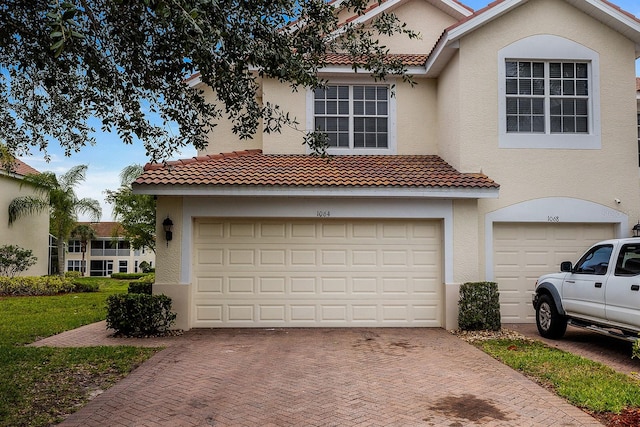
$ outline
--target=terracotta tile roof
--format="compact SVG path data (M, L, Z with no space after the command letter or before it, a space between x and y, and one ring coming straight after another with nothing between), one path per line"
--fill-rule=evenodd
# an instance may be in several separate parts
M213 186L217 187L232 186L351 188L355 187L380 188L399 188L498 189L499 185L485 175L460 173L438 156L432 155L356 155L334 156L330 160L306 155L263 155L260 150L251 150L189 159L161 164L146 164L145 173L135 181L134 186Z
M9 172L17 175L24 176L30 174L39 174L40 172L18 159L14 159L13 165L12 166L12 170ZM0 168L1 170L1 165Z
M425 66L428 55L426 54L390 54L386 56L389 59L400 59L405 66ZM325 58L325 63L332 65L351 65L353 62L348 54L334 53L330 53Z
M90 222L78 222L77 225L88 225L92 227L96 232L97 236L103 238L109 238L113 237L113 232L115 228L116 231L116 236L123 237L124 231L120 223L116 222L100 222L96 223Z

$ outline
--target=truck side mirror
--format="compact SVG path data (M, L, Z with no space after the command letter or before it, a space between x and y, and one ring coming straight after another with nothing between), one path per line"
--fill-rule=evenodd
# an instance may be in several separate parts
M573 268L572 263L568 261L566 261L561 263L560 268L561 272L572 272Z

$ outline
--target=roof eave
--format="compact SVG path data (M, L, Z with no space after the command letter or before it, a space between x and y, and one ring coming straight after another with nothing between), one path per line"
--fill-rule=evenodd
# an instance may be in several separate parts
M272 186L268 187L258 186L175 186L135 184L132 193L149 195L164 196L245 197L256 197L260 196L277 197L292 197L315 198L325 197L346 198L424 198L447 199L480 199L498 198L499 188L495 187L485 188L450 187L334 187L330 188L314 186L304 187Z

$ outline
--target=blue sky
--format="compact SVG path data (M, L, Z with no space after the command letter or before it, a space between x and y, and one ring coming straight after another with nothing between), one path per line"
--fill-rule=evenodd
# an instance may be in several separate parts
M103 211L102 221L112 221L111 208L104 200L104 191L108 189L114 190L119 187L119 173L124 167L134 164L144 164L148 161L141 143L133 145L125 145L116 134L109 134L97 132L97 145L84 147L79 153L73 153L71 157L65 157L63 151L56 144L51 144L48 150L51 160L48 164L41 155L20 158L39 171L51 171L57 174L64 173L75 165L84 164L88 165L87 180L77 188L77 194L81 197L92 197L101 203ZM640 0L612 0L612 2L629 12L640 17ZM487 0L461 0L462 3L476 10L484 7L491 2ZM189 148L181 151L175 158L188 158L196 155L196 149ZM640 76L640 71L638 65L635 72ZM84 221L88 218L79 218Z

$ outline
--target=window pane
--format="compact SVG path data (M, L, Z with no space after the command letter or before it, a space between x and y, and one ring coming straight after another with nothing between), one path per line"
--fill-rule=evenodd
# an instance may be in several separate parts
M388 135L385 133L381 134L378 134L377 141L378 139L378 148L388 148Z
M552 95L561 95L562 93L562 89L561 80L550 80L549 83L549 94Z
M518 92L518 80L516 79L507 79L506 82L506 93L509 94L517 94Z
M574 73L574 64L572 63L564 63L562 68L563 70L563 77L566 78L574 78L575 74Z
M377 99L380 100L387 100L388 98L387 91L388 93L388 88L383 86L379 86L378 88L377 86Z
M521 80L523 79L519 80L519 94L524 95L528 95L532 94L532 81L530 80Z
M506 75L506 77L517 77L518 75L518 63L516 62L511 61L507 61L505 65Z
M324 99L325 97L325 90L322 88L318 88L314 89L314 98L317 99Z
M362 101L354 101L353 103L354 111L354 115L363 115L364 113L364 102Z
M517 118L516 116L508 116L507 119L507 132L516 132L518 131Z
M588 85L587 80L577 80L576 83L576 95L583 96L588 96Z
M357 134L359 133L355 134L354 135L354 147L359 148L365 147L364 146L364 134L361 133Z
M584 116L588 115L588 101L585 99L578 99L576 100L575 101L575 114L578 115L582 115Z
M533 63L533 77L538 78L544 78L544 63L542 63L536 62L538 63Z
M337 118L327 118L326 121L326 130L329 132L333 132L337 131Z
M544 115L544 100L542 99L536 98L538 99L532 99L532 113L538 115Z
M342 115L348 115L349 113L349 102L347 101L339 101L338 106L339 104L339 114Z
M377 104L377 114L380 115L386 115L388 114L387 107L388 104L387 101L378 101Z
M550 129L552 133L560 133L562 129L562 122L561 117L556 116L552 116L550 119Z
M328 86L326 89L326 98L329 99L337 99L337 86Z
M575 118L573 117L563 117L563 132L568 133L574 133L575 131Z
M365 99L368 100L375 100L376 98L376 87L372 86L366 86L365 89Z
M531 99L521 98L519 100L519 114L525 114L530 115L531 113L531 108L532 104Z
M349 119L346 117L342 117L338 118L338 130L342 132L348 132L349 130Z
M326 114L333 115L337 114L337 101L326 101Z
M362 86L354 86L353 89L353 98L359 100L365 99L364 98L364 87Z
M321 131L325 130L326 129L325 124L325 119L323 118L316 118L315 121L315 129Z
M564 99L562 103L562 114L566 116L566 115L570 115L571 116L575 115L575 101L571 99L572 100L568 100Z
M338 95L339 99L346 100L344 99L348 100L349 98L349 87L347 86L339 86L338 91Z
M316 114L325 114L325 108L324 101L315 101L314 105L315 113Z
M328 145L331 147L336 147L337 145L337 134L333 133L327 133L328 141Z
M347 133L340 133L339 136L339 147L349 147L349 134Z
M585 117L577 117L576 120L576 132L579 133L588 133L588 119Z
M576 78L586 78L588 77L587 64L583 63L578 63L580 64L576 64Z
M366 118L365 121L365 132L370 133L375 133L376 131L376 119L374 118Z
M519 132L530 132L532 128L531 123L531 118L528 116L519 116L518 119Z
M376 135L374 134L365 134L365 146L368 148L373 148L377 147L376 140Z
M561 115L562 111L561 100L557 99L551 99L550 102L550 114L553 115Z
M365 119L363 118L354 118L354 132L364 132L364 123Z
M543 95L545 94L544 85L544 80L542 79L536 79L534 80L533 81L533 94L536 95Z
M387 119L383 118L380 118L376 119L376 131L380 133L380 132L385 133L388 131L387 126Z
M574 85L574 81L572 80L567 80L563 81L563 95L574 95L575 93Z
M559 63L550 63L549 66L549 77L552 78L560 78L561 76L561 64Z
M376 103L374 102L366 101L365 104L365 114L368 115L375 115L376 113Z
M518 98L507 98L506 103L506 108L507 114L517 114L518 110Z
M519 65L519 77L531 77L531 63L527 62L520 62Z
M543 116L534 116L533 119L533 132L540 133L544 133L545 131L545 121Z

